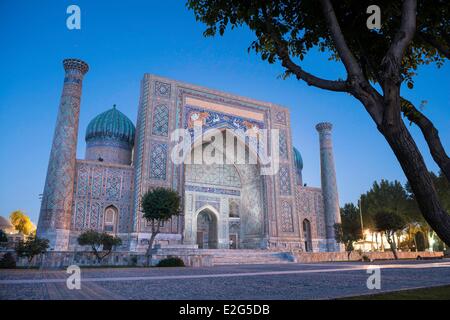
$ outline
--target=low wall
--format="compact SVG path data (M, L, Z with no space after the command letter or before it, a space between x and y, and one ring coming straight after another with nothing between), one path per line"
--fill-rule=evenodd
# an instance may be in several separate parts
M298 263L311 263L341 261L357 261L361 260L363 256L367 256L371 260L389 260L394 259L393 253L389 251L385 252L370 252L361 254L355 251L351 253L349 258L347 252L322 252L312 253L298 252L294 252L294 254ZM420 256L422 258L439 258L443 257L443 252L436 252L422 251L420 252L398 252L397 254L399 259L416 259Z
M16 259L16 265L20 267L32 267L55 268L65 268L71 265L75 265L88 267L111 266L127 266L132 267L145 266L147 261L145 254L133 252L113 252L102 260L100 264L92 252L62 252L52 251L39 256L34 257L30 264L26 258L19 258L12 252ZM186 266L191 267L205 267L212 266L213 264L212 256L199 254L180 254L176 255L183 260ZM152 259L153 265L159 262L159 260L169 257L167 255L153 254ZM3 252L0 257L5 253Z
M16 258L17 266L26 267L60 268L64 268L71 265L100 267L101 266L126 266L133 267L146 265L146 257L144 253L130 252L113 252L99 263L92 252L58 252L52 251L40 256L35 257L30 265L26 258ZM349 259L347 252L295 252L288 252L295 257L295 262L300 263L314 263L327 262L350 261L360 261L365 254L370 260L392 260L394 257L392 252L372 252L360 254L357 252L352 252ZM156 249L153 258L153 264L169 256L177 256L181 258L187 267L210 267L214 265L214 250L185 249L183 250L178 249L166 250ZM416 259L420 256L422 258L441 258L444 256L443 252L430 252L398 252L399 259ZM0 258L2 257L5 252L0 252ZM15 256L15 251L10 252Z

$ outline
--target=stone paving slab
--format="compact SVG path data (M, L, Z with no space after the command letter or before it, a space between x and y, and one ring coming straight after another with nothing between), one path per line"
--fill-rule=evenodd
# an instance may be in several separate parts
M37 270L12 270L0 272L0 299L156 299L206 299L325 299L409 288L450 284L450 260L431 261L389 261L376 263L381 266L382 291L368 290L366 286L367 276L366 268L374 264L351 263L256 265L223 266L208 268L170 268L82 269L82 279L81 290L68 290L65 283L67 275L64 270L41 271Z

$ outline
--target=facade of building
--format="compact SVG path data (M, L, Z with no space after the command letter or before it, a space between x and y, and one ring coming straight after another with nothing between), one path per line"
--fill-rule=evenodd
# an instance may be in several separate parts
M290 115L288 109L274 104L241 97L148 74L142 80L138 115L136 125L115 107L100 114L91 121L86 130L86 148L85 159L76 159L78 124L83 79L88 70L87 64L77 59L66 59L64 84L53 141L39 218L38 235L49 239L53 249L58 251L73 250L77 245L76 239L83 230L91 229L113 233L121 237L123 242L120 250L139 251L146 250L151 231L140 211L140 197L149 189L160 186L177 190L183 199L183 214L164 223L157 238L158 243L195 246L202 248L267 248L296 249L306 251L338 251L339 247L334 238L334 224L340 221L335 169L331 138L331 123L321 123L316 126L320 139L320 149L322 188L303 187L302 176L303 162L299 151L292 147ZM212 163L185 161L211 151L214 133L223 138L222 146L232 146L233 154L229 154L227 148L217 148L212 152L216 158L225 160ZM277 133L258 143L248 137L259 137L264 130ZM274 168L274 151L278 154L277 169L270 174L261 174L268 166ZM255 161L236 162L238 156ZM196 131L200 128L203 134L199 140ZM180 145L183 162L173 160L180 158Z

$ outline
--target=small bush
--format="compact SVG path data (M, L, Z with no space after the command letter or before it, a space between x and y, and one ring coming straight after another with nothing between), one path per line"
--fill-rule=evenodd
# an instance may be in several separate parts
M0 269L11 269L16 268L16 262L13 256L10 252L7 252L7 253L3 255L2 259L0 259Z
M368 255L363 255L361 260L364 262L372 262L372 261L369 257Z
M157 267L185 267L185 265L182 259L178 257L169 257L159 261L159 262L157 265Z
M130 265L133 266L137 266L138 261L138 257L136 255L132 255L130 259Z

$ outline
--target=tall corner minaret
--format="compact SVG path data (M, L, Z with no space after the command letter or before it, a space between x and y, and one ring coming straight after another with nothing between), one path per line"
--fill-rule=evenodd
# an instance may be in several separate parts
M65 74L64 82L54 134L42 200L37 231L38 236L50 240L50 248L56 251L63 251L68 249L69 241L75 173L77 141L81 95L82 91L82 81L89 68L86 63L78 59L65 59L63 63Z
M316 125L316 129L319 133L320 145L321 175L321 184L323 197L325 218L327 247L327 251L341 251L340 246L335 239L335 230L334 225L341 222L340 211L336 178L336 174L331 135L332 124L327 122L323 122Z

